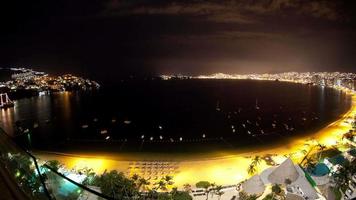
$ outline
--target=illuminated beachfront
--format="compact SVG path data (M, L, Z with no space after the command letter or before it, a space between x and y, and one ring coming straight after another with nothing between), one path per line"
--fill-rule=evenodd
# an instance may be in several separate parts
M221 185L234 185L251 177L247 170L255 156L266 157L270 157L277 165L285 161L286 157L290 157L295 163L299 163L305 156L304 151L309 151L312 147L318 143L322 144L328 147L341 143L343 135L352 129L351 121L356 114L356 97L353 91L345 88L338 88L343 90L352 96L352 104L350 110L337 120L326 127L307 137L297 137L282 146L275 146L250 149L246 151L229 151L209 153L201 155L184 155L174 154L174 156L167 154L134 153L130 154L112 154L98 155L97 153L87 154L83 154L75 152L73 155L68 155L45 152L36 152L36 155L43 160L57 160L65 164L68 169L75 168L79 169L90 166L98 173L102 173L106 170L116 170L124 172L129 177L135 174L143 176L172 175L173 179L175 185L182 189L184 184L189 184L194 186L197 182L204 180ZM263 162L256 167L256 173L259 173L271 166ZM143 171L143 164L146 169L148 165L152 166L149 172ZM168 167L163 166L167 163Z
M229 74L219 73L208 75L189 76L179 75L162 75L161 78L165 80L174 79L219 79L242 80L258 80L277 81L292 82L296 83L318 85L322 86L335 87L341 87L348 88L355 91L356 85L356 73L328 72L286 72L284 73L275 73L267 74L269 73L261 74Z
M2 5L0 79L0 199L79 200L350 200L356 199L356 0L261 0L257 1L235 0L166 0L162 1L134 0L105 0L101 1L9 1Z
M173 152L167 153L160 151L153 153L146 151L127 153L123 151L107 151L107 153L90 152L90 147L86 153L78 151L68 151L64 154L61 150L47 151L40 151L33 147L33 152L39 160L39 164L43 166L53 161L63 164L57 171L63 175L80 184L84 184L86 178L85 171L92 169L95 174L99 176L114 170L121 172L128 178L139 177L149 182L145 189L137 189L144 192L150 190L162 192L172 190L175 186L180 190L187 190L187 183L193 191L188 193L197 200L204 199L205 193L195 184L204 180L214 184L209 186L209 194L215 194L218 187L223 187L224 194L222 199L230 199L234 196L239 196L241 192L246 192L250 195L258 195L260 200L270 193L274 182L267 182L272 170L277 170L279 165L284 166L286 162L290 168L295 168L289 163L300 164L301 168L297 164L294 171L299 171L299 177L304 177L304 170L308 170L311 165L306 163L310 155L320 155L321 149L336 149L344 154L350 150L350 146L355 145L351 141L344 139L346 133L353 129L352 124L356 115L355 74L351 73L291 73L271 74L235 75L217 74L209 76L186 77L182 76L163 76L159 83L166 83L172 79L184 82L180 79L241 79L269 81L274 84L287 84L278 82L287 82L296 83L287 85L308 84L304 88L312 88L322 91L336 91L341 93L351 100L351 104L348 110L340 116L333 122L317 131L302 136L294 135L284 138L283 143L264 143L264 145L245 148L237 147L229 150L193 152ZM319 189L315 189L304 179L297 178L295 185L289 185L288 195L299 192L295 189L306 185L302 192L310 189L309 199L315 199L317 193L321 193ZM102 128L95 131L102 137L105 143L116 142L109 136L113 136L114 130ZM67 117L71 113L69 105L71 92L60 92L58 96L63 97L64 112ZM89 126L95 126L99 118L93 117L92 122L88 121L78 125L81 130L87 130ZM34 80L33 72L16 76L15 80ZM167 177L172 177L169 185L164 186L168 189L159 189L157 185ZM225 113L227 118L230 111L222 109L218 103L216 107L210 108L217 113ZM11 116L12 111L8 110L2 110L3 120L13 120ZM312 177L322 183L331 184L330 177ZM209 143L204 143L205 136L209 135L198 133L197 136L204 139L196 140L209 148ZM124 119L119 122L126 126L132 123L136 124L135 120ZM230 132L235 133L235 128L238 124L229 124ZM108 123L113 124L117 123L117 118L112 118ZM253 105L252 111L259 110L256 98L256 105ZM163 139L160 132L155 139L159 141ZM40 122L36 122L33 126L33 130L39 127ZM260 188L254 189L255 182L259 182ZM71 76L64 76L64 80L72 80ZM183 139L176 136L177 142L182 143ZM282 126L284 132L288 132L289 128ZM13 115L19 111L15 106ZM154 137L146 135L151 142ZM42 105L41 110L48 104L35 104ZM322 162L320 158L313 165ZM164 129L159 124L158 131ZM144 139L139 133L139 141ZM267 137L273 137L274 135L266 135L260 134ZM288 191L287 187L283 185L283 190ZM177 144L170 141L172 147ZM327 159L323 158L323 162L328 163ZM159 145L159 143L152 143L149 145ZM248 123L245 118L242 123ZM11 154L9 160L14 159ZM165 139L170 138L165 134ZM6 123L10 126L14 123ZM261 179L265 180L263 185ZM245 129L248 135L249 130ZM223 136L223 132L218 132ZM250 137L258 136L254 134Z

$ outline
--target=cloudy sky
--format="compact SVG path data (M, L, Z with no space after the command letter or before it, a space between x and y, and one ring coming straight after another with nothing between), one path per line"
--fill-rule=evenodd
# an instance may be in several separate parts
M59 73L69 72L111 79L132 74L208 74L217 72L236 73L298 71L349 71L356 72L356 56L355 1L327 0L246 0L215 1L127 0L98 0L88 1L84 0L46 1L12 1L11 5L1 5L1 21L2 27L0 42L0 66L31 66L36 69Z

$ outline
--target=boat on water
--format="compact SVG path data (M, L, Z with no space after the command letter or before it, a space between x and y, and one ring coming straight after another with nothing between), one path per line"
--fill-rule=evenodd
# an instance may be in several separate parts
M260 108L258 104L258 99L256 99L255 108L257 110L261 109Z
M221 111L220 106L220 102L218 100L216 106L216 111Z
M82 127L84 129L88 128L90 126L86 124L83 124Z
M9 98L7 93L3 93L1 94L0 95L0 108L5 108L3 109L9 108L14 106L14 105L13 101L9 100L11 99Z

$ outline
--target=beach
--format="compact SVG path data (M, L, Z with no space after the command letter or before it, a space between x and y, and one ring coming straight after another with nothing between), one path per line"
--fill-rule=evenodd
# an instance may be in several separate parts
M68 153L64 153L35 151L33 152L41 161L50 160L57 160L64 164L67 169L81 169L85 167L91 168L97 173L102 173L106 170L116 170L125 173L128 177L136 173L150 179L153 183L158 177L166 175L173 175L174 185L180 188L187 183L193 186L199 181L207 181L221 185L234 185L250 177L247 171L247 169L253 157L257 155L260 156L270 155L277 164L283 162L288 155L296 162L300 161L305 155L300 152L304 149L307 150L316 141L328 147L335 145L337 141L341 141L342 135L351 129L351 123L347 121L356 115L356 96L350 91L345 91L352 97L352 104L349 110L332 123L314 133L304 137L293 138L282 144L268 147L265 146L248 150L225 151L191 155L183 154L147 153L100 154L96 153L82 153L78 152ZM257 169L257 173L269 167L265 162L261 162ZM168 167L163 166L161 163L167 163ZM151 165L148 171L146 165ZM144 171L142 166L145 166Z

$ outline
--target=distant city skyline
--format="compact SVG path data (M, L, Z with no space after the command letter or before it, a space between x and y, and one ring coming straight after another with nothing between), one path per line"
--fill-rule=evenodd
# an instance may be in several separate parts
M83 1L63 1L54 3L42 1L33 3L15 2L11 5L4 5L2 14L3 30L0 34L0 40L3 45L0 48L1 58L0 67L24 66L56 74L73 73L98 79L115 81L117 77L136 75L182 74L189 75L210 74L219 72L244 74L253 73L274 73L290 71L331 71L356 72L356 54L355 1L300 1L296 0L246 1L241 0L231 1L128 1L107 0L91 2Z

